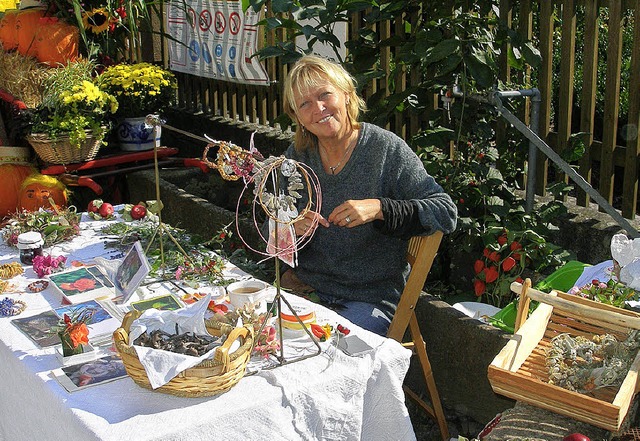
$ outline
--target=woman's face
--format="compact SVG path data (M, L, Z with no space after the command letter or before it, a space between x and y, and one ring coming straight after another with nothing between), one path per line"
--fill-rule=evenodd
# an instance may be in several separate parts
M296 107L296 115L300 124L307 130L317 136L320 141L327 140L348 134L350 130L349 121L346 108L346 94L338 89L327 81L317 86L304 91L295 91L294 96Z

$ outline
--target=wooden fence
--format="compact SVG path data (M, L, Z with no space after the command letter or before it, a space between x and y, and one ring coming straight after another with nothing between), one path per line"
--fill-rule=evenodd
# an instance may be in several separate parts
M633 219L637 210L640 104L640 0L539 0L529 1L501 0L500 5L500 19L536 43L542 55L542 64L536 72L526 72L518 81L528 84L533 73L542 96L539 127L540 136L557 151L563 151L579 133L586 148L585 154L576 165L581 175L613 205L620 209L624 217ZM248 86L179 74L179 105L188 111L220 116L272 126L282 111L280 87L288 67L272 59L265 62L272 84L268 86ZM388 125L390 129L406 139L419 130L421 123L416 116L408 116L398 113ZM556 180L567 178L550 171L552 167L541 153L537 164L536 193L542 195L551 175ZM413 17L404 17L377 27L380 39L388 38L396 29L403 30L403 21ZM628 93L628 108L626 125L619 124L622 78L626 78ZM386 89L387 79L383 78L366 85L365 96ZM512 74L504 55L500 60L500 78L508 82ZM381 65L388 73L393 48L387 48L381 54ZM396 74L395 85L400 88L414 80L410 75ZM598 37L598 25L602 22L609 29L604 48ZM632 47L625 47L623 56L623 32L633 32ZM578 205L586 206L589 198L581 191L577 191ZM356 32L360 17L355 15L350 24L350 33ZM265 36L268 44L285 37L276 33ZM496 131L498 137L511 136L504 125ZM575 92L577 72L581 72L579 93ZM605 98L601 103L595 98L599 90ZM521 116L527 123L529 116L526 110ZM435 95L432 110L438 107ZM428 119L429 115L424 113L419 119ZM606 56L599 60L599 53Z

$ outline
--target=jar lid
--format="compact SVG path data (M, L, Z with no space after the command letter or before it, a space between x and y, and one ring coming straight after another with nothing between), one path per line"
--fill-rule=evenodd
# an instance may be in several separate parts
M38 248L44 245L44 241L41 234L35 231L31 232L21 233L18 237L17 249L33 249Z

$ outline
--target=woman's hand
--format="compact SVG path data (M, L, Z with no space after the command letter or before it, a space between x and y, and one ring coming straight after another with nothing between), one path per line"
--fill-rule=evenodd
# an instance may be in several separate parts
M301 236L305 234L309 234L313 232L317 225L321 225L327 228L330 224L323 216L316 212L310 211L306 213L304 218L294 223L294 228L296 236Z
M382 211L381 203L379 199L366 199L362 200L348 200L336 207L329 216L328 221L336 225L350 228L370 222L377 219L382 220L384 219Z

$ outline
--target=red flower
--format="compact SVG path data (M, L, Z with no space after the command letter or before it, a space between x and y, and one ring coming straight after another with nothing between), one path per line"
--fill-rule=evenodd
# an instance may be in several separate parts
M488 248L484 248L483 252L483 256L487 258L489 258L490 252Z
M464 204L465 200L462 198L460 198L459 201L460 204Z
M77 280L72 284L73 288L79 291L85 291L96 288L95 287L95 281L87 278L82 278Z
M479 259L477 260L476 260L474 264L474 268L475 274L477 274L481 272L485 267L484 261L483 261Z
M485 282L482 281L478 279L474 279L474 291L476 296L479 297L485 292L486 287Z
M511 251L516 251L514 250L522 249L522 245L519 242L515 241L511 243L510 247Z
M499 237L498 238L498 242L501 246L506 244L507 240L507 236L503 234Z
M500 254L496 251L493 251L489 254L488 259L494 262L498 262L502 259L501 258Z
M493 266L484 269L485 279L486 283L491 283L497 280L499 274L497 268Z
M520 261L521 259L521 255L518 253L513 253L512 256L516 261Z
M523 283L525 281L522 278L518 276L515 281L519 283Z
M87 327L85 323L80 323L71 326L69 330L69 336L74 348L76 348L81 344L89 344L88 336L89 332Z
M512 257L507 257L502 263L502 267L505 272L507 272L511 270L516 264L516 262L514 258Z

